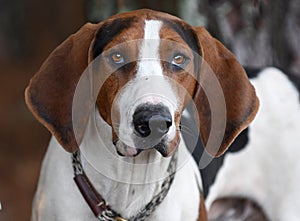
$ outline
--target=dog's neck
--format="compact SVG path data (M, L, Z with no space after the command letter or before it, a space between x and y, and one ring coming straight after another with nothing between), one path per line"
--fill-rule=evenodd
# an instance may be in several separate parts
M169 175L167 171L171 158L164 158L155 150L148 150L141 153L136 157L131 157L127 158L118 156L112 143L111 127L102 119L97 112L93 115L94 119L88 122L96 122L94 125L90 123L87 128L85 136L81 146L82 158L83 167L87 175L97 190L111 207L125 217L130 217L137 214L139 210L143 208L161 189L161 185L165 177Z

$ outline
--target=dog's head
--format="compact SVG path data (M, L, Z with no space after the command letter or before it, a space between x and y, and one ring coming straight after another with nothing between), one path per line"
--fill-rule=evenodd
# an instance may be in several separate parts
M134 156L144 149L155 148L164 156L172 155L180 140L180 122L182 111L192 99L196 107L196 117L199 121L199 127L202 140L208 151L214 155L219 155L224 152L237 135L252 121L258 108L258 102L254 90L241 66L232 54L219 42L215 39L202 27L192 27L181 20L168 14L147 10L140 10L114 16L105 21L98 24L87 24L70 37L54 50L31 81L26 91L26 103L37 119L48 128L66 150L72 152L76 151L79 145L76 140L72 120L72 106L76 87L86 68L90 66L95 78L103 81L97 93L95 102L100 115L112 129L112 141L121 155ZM82 138L89 113L89 101L82 104L83 113L79 132L76 136ZM223 112L217 111L224 108Z

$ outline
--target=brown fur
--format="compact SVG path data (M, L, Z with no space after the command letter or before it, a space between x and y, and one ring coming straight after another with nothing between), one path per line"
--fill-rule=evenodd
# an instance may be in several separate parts
M88 99L82 106L82 119L76 125L72 125L72 103L75 89L81 75L87 66L93 59L91 53L91 47L96 31L100 28L103 23L96 25L87 24L75 34L71 36L56 49L48 58L37 73L32 79L26 91L26 101L30 109L38 120L49 129L67 151L73 152L79 147L75 139L75 133L80 142L84 132L88 114L88 107L92 103ZM252 121L258 108L258 101L255 95L255 91L249 82L242 67L230 52L219 42L210 36L203 27L196 27L194 30L199 40L200 52L206 61L218 78L224 92L227 110L227 116L226 131L219 150L217 145L213 146L214 149L207 149L211 154L216 155L222 154L238 134L242 130ZM113 101L116 95L126 83L130 77L128 74L125 78L117 74L109 77L101 89L97 99L97 103L101 116L111 125L111 114L119 115L117 113L111 113ZM194 97L199 115L201 136L205 145L211 132L215 136L224 136L217 131L211 131L211 115L207 98L202 87L199 86ZM180 96L187 90L190 95L195 93L196 84L195 80L188 74L168 76L183 87L177 89L183 108L187 103L190 98ZM125 30L108 44L106 50L121 42L128 40L138 39L142 37L142 26L139 22L135 22L130 30ZM110 21L116 18L123 18L135 16L158 18L162 17L175 20L184 26L188 26L184 22L175 17L163 13L146 10L138 10L140 11L126 13L114 16L107 21ZM162 39L166 38L180 43L189 50L187 45L173 30L163 27L162 35ZM200 76L200 81L205 84L209 84L209 79L207 69L202 65ZM133 57L137 56L137 52L132 48L131 52ZM77 131L73 132L73 126L76 126ZM188 68L192 72L193 65Z
M85 24L77 33L72 35L54 50L31 80L26 90L25 95L27 105L36 118L52 133L66 150L71 152L76 151L78 147L73 130L72 119L72 101L76 86L78 81L88 64L88 51L92 40L96 31L100 25ZM85 125L87 121L87 116L83 116L81 124ZM81 129L83 134L84 129L84 125ZM83 108L85 108L87 104L83 104Z
M221 145L215 144L211 145L205 149L214 156L219 156L226 150L240 132L247 127L250 122L254 119L259 106L259 102L256 96L254 87L251 85L243 68L231 52L222 45L219 41L215 39L202 27L195 27L195 31L197 34L202 51L204 62L202 64L200 76L200 86L197 91L195 97L195 103L198 111L198 115L200 123L200 130L203 143L206 145L210 134L215 135L214 140L221 138ZM203 90L203 86L206 87L209 92L214 95L209 98L211 102L218 102L220 94L218 94L214 91L215 85L210 76L211 74L215 74L221 86L224 95L226 107L226 127L225 134L220 131L211 131L211 125L212 121L211 116L211 112L206 94L208 91ZM217 125L221 121L223 116L217 116ZM216 103L217 106L221 104Z

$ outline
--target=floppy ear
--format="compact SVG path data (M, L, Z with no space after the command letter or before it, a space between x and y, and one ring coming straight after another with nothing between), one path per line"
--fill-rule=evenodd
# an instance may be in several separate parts
M254 119L259 106L259 102L254 89L250 83L244 69L231 52L222 45L219 41L214 38L202 27L193 27L198 39L202 57L202 61L199 78L200 83L195 93L194 97L198 118L200 123L199 127L202 140L204 145L209 153L214 156L218 156L222 154L234 140L241 131L247 127L250 122Z
M99 26L87 23L79 31L69 37L51 53L38 71L31 80L25 92L25 98L27 105L33 114L56 138L59 142L67 151L72 152L76 151L79 148L75 138L72 121L72 105L74 93L78 82L83 72L86 68L88 64L88 60L89 48L94 37L95 33ZM82 128L80 129L83 136L88 117L86 116L81 120Z

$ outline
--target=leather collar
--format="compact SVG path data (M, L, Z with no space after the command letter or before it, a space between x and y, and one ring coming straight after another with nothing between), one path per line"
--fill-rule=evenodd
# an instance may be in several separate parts
M144 208L140 210L138 214L128 219L123 218L120 214L113 210L109 206L104 199L97 191L94 187L84 171L81 163L80 150L72 154L72 162L74 173L74 180L86 202L94 214L99 220L106 221L144 221L147 217L151 215L157 207L164 199L169 191L171 185L174 179L175 174L177 165L177 150L173 155L167 170L170 175L166 178L162 184L160 192L152 198L152 199Z

